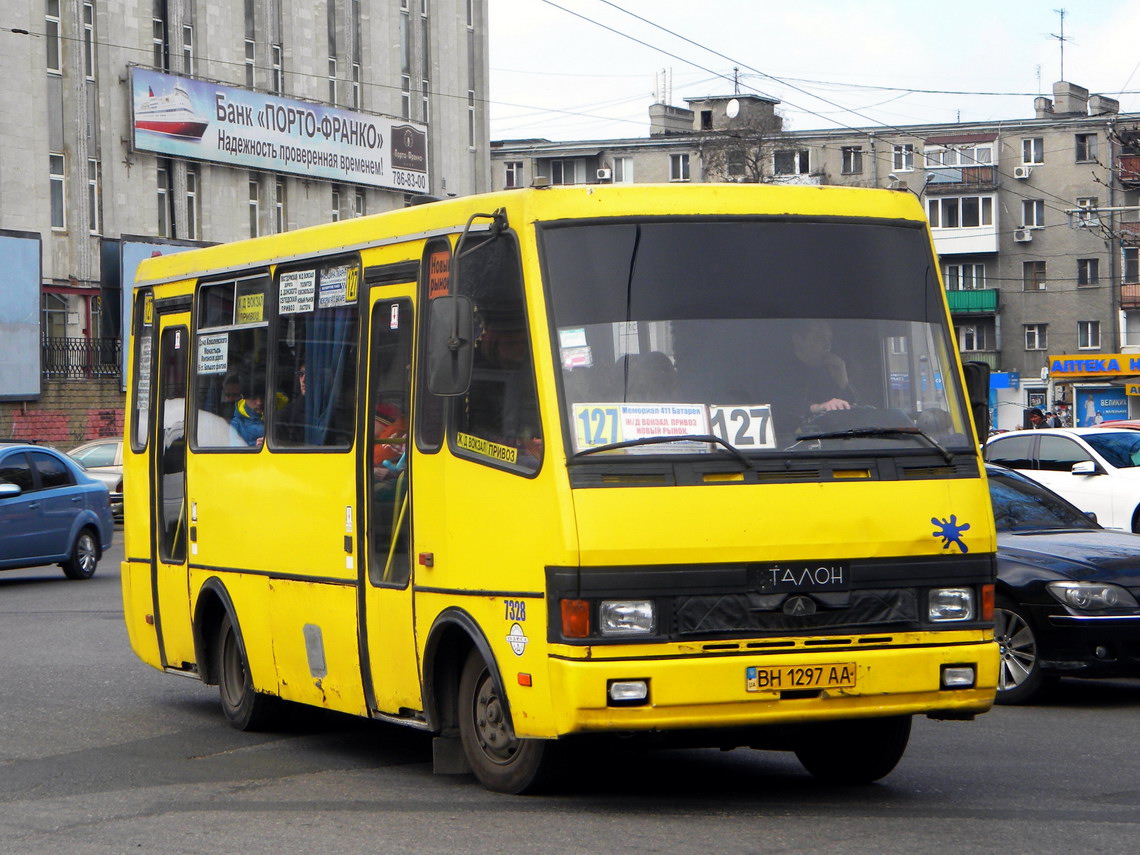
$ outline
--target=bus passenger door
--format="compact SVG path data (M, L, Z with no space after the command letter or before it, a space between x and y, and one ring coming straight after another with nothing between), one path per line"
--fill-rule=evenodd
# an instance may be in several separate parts
M186 669L195 659L190 622L187 559L187 536L189 521L186 499L186 404L190 346L188 312L158 316L159 343L155 430L152 440L153 462L150 491L152 523L152 582L154 594L154 617L163 667Z
M360 553L362 557L361 585L364 622L361 635L366 693L372 709L393 715L422 708L413 622L411 538L412 508L409 432L411 417L411 366L413 349L414 283L377 286L370 293L371 314L368 352L365 436L361 443L363 476L359 481L365 492L359 503L365 510Z

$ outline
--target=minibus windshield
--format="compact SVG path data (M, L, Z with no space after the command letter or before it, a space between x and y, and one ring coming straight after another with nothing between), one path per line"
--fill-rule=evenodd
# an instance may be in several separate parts
M747 454L876 453L950 453L970 448L970 433L928 237L921 225L909 222L788 218L654 220L548 224L540 229L544 269L549 288L556 353L561 363L560 391L571 454L603 456L726 453L720 440Z

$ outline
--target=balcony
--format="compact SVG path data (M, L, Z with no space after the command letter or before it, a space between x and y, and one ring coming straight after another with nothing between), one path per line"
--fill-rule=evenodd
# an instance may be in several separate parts
M992 372L996 372L1000 370L1000 352L996 351L960 351L960 357L963 363L974 361L987 364Z
M925 191L928 194L952 193L988 191L996 189L999 183L995 165L974 165L972 166L926 166L926 173L929 179Z
M997 314L999 301L999 293L997 289L979 289L975 290L947 290L947 298L951 314Z
M1126 186L1134 187L1140 185L1140 154L1123 154L1118 157L1117 161L1119 180Z
M1140 309L1140 283L1126 283L1121 285L1121 302L1120 306L1121 310L1133 310Z
M1123 242L1126 246L1135 246L1140 245L1140 222L1120 222L1118 226L1120 237Z
M60 337L42 336L41 341L42 374L45 378L58 379L94 379L117 378L121 373L121 344L118 338L100 338Z

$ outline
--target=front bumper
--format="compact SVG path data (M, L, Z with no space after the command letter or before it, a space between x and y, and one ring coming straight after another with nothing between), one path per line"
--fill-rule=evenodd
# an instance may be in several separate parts
M742 727L848 718L930 713L938 717L964 717L990 709L998 678L998 648L992 640L979 640L975 632L973 641L935 645L928 642L877 649L833 649L794 653L744 653L589 659L561 657L554 651L549 668L558 735L592 732ZM855 663L855 687L804 692L749 692L746 687L746 669L750 666L826 666L841 663ZM611 680L645 680L649 687L649 699L641 706L616 706L608 701L607 686ZM977 677L973 688L940 689L942 667L952 665L974 665Z

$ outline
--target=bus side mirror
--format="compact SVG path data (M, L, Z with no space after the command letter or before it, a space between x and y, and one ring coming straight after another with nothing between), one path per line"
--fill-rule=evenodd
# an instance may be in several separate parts
M966 387L970 408L979 442L984 444L989 434L989 398L990 368L988 364L980 361L967 361L963 365Z
M428 371L428 389L433 394L441 396L458 396L467 393L471 381L474 351L474 305L470 297L455 295L440 295L429 302L427 367Z

